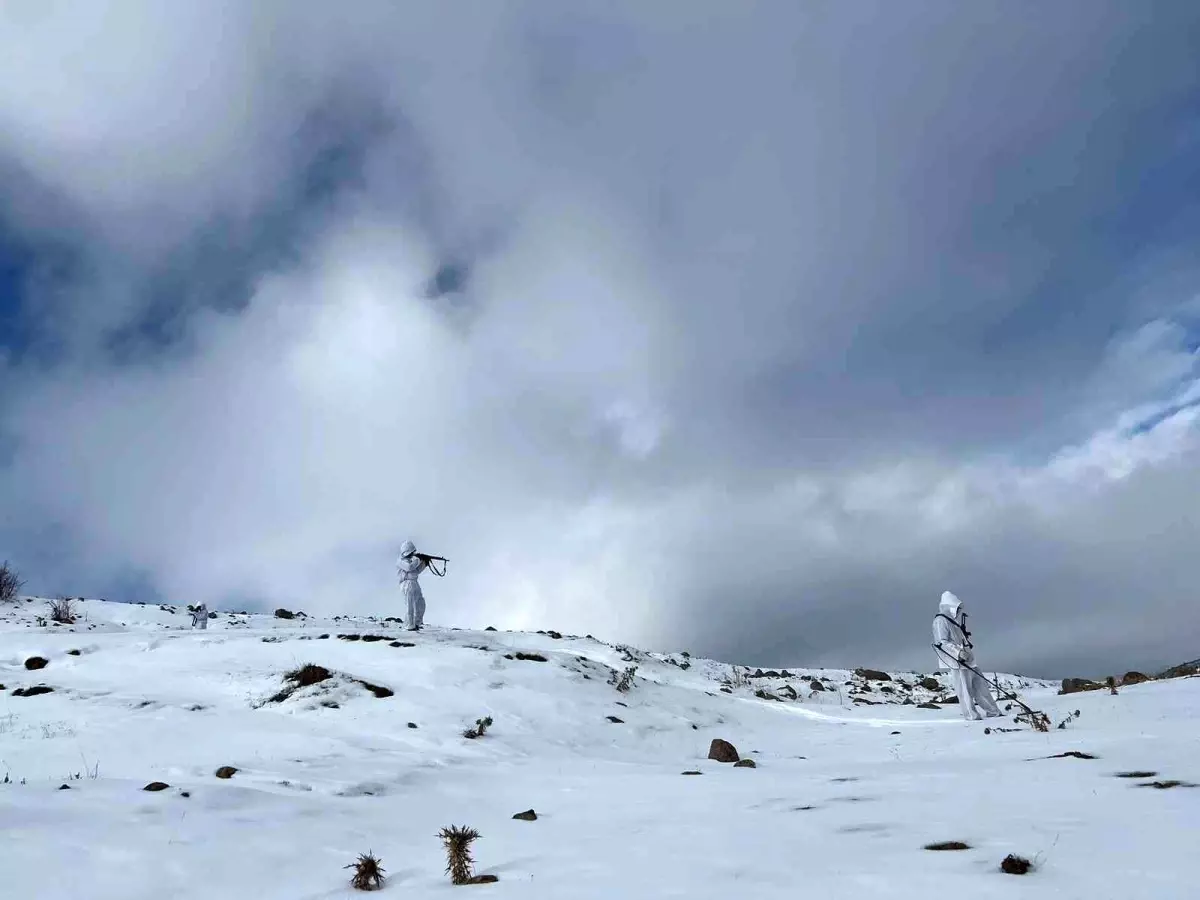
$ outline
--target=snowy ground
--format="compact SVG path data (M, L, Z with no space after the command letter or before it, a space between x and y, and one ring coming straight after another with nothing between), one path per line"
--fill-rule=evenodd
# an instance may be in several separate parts
M1059 697L1049 685L1027 683L1026 697L1058 721L1077 708L1081 717L1049 733L983 731L988 726L1015 727L1010 719L966 724L953 706L930 710L916 705L946 693L911 687L915 675L874 683L868 693L850 673L791 670L786 676L744 679L719 663L623 651L592 639L431 628L414 637L393 622L218 616L204 633L189 629L187 611L86 601L72 627L44 623L44 601L0 609L0 782L0 896L43 899L238 898L297 900L354 896L345 866L368 849L380 856L389 878L382 894L421 897L465 889L496 897L617 900L644 898L973 898L1194 898L1200 871L1193 846L1200 831L1200 789L1148 787L1154 779L1200 782L1200 678ZM447 881L438 829L456 823L477 828L476 872L500 877L496 884L457 888ZM331 670L332 678L276 701L286 672L309 662ZM758 768L737 768L705 759L712 738L728 739ZM1036 870L1021 879L998 871L1009 852L1034 859ZM622 694L608 683L611 671L639 666L632 689ZM482 738L468 741L461 732L484 715L495 722ZM972 845L962 852L929 852L923 845L952 839ZM39 684L54 691L27 697L13 693ZM533 807L538 821L515 821L512 815ZM376 641L338 639L338 634L387 636ZM238 768L230 780L214 777L222 765ZM1158 773L1141 779L1116 777L1131 770ZM49 661L38 671L24 665L34 655ZM1080 750L1097 759L1046 756ZM170 785L159 793L142 790L154 780ZM380 699L361 682L395 692ZM543 655L546 661L516 659L517 651ZM812 692L814 673L829 690Z

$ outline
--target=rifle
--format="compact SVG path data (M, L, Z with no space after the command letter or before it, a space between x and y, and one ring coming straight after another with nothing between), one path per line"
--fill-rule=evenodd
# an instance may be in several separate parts
M448 559L438 556L431 555L419 552L412 554L425 563L431 572L438 577L444 577L448 564ZM443 563L441 571L438 570L434 562L439 562Z

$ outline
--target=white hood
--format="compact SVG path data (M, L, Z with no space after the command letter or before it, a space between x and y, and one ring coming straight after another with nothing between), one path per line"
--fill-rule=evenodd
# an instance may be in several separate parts
M940 612L952 618L956 618L962 607L962 603L956 595L951 592L947 591L941 595L940 606Z
M413 541L407 539L402 545L400 551L400 558L406 558L412 555L416 552L416 547Z

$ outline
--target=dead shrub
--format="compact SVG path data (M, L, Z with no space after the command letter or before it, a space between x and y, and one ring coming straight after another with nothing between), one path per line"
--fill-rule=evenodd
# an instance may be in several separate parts
M370 891L381 889L385 880L384 870L379 859L374 856L372 851L365 854L361 854L355 862L344 867L355 870L350 884L355 890Z
M0 567L0 603L15 603L19 598L20 592L25 583L19 576L16 570L10 566L7 560Z
M63 596L59 596L55 601L49 601L51 621L61 624L74 624L76 620L76 616L73 604L70 598Z
M625 693L631 690L635 683L635 678L637 670L637 666L626 667L620 674L616 670L612 670L608 683L616 688L618 692Z
M476 739L483 736L486 733L486 729L492 725L493 721L491 717L487 716L476 720L475 726L467 729L463 732L463 736L468 739Z

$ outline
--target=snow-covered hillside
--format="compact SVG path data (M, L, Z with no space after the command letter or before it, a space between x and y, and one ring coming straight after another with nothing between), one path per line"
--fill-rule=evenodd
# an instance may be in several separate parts
M206 631L192 631L187 610L90 601L77 603L75 624L50 623L44 600L0 608L0 802L0 867L6 896L46 898L279 898L289 900L354 896L345 867L368 850L380 856L388 876L383 893L430 897L451 890L438 830L452 824L477 828L476 871L500 880L468 889L500 898L928 898L933 897L1182 898L1195 896L1194 842L1200 815L1200 678L1181 679L1061 697L1050 684L1003 677L1057 722L1080 710L1065 727L1040 735L1007 719L967 724L945 700L949 691L917 674L798 670L762 673L680 655L648 654L585 637L429 628L414 636L392 621L217 614ZM709 745L716 738L730 741L755 768L709 761ZM1016 881L998 868L1009 852L1031 858L1035 870ZM938 841L963 841L970 849L937 853L923 848ZM493 724L472 740L463 732L488 716ZM310 685L285 678L308 664ZM635 666L628 691L611 684ZM532 807L537 821L512 819Z

